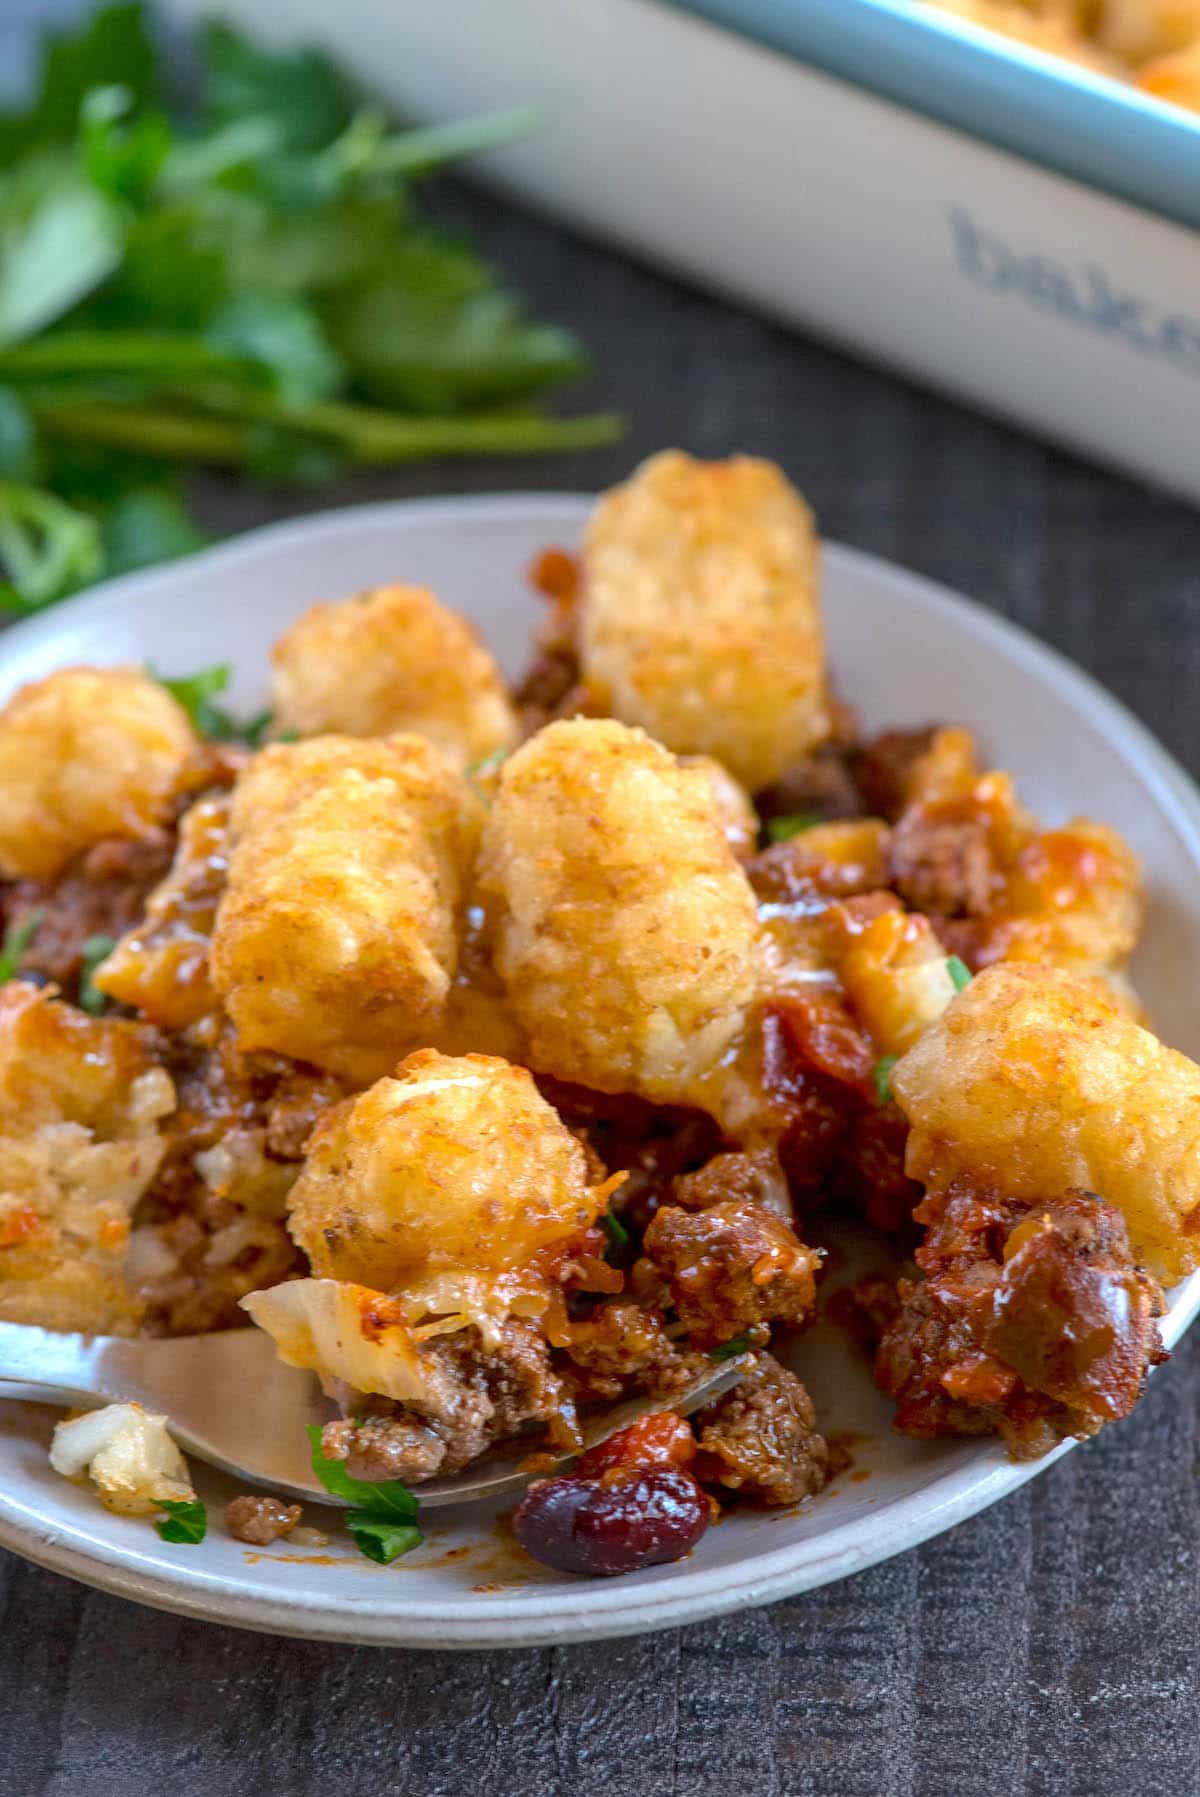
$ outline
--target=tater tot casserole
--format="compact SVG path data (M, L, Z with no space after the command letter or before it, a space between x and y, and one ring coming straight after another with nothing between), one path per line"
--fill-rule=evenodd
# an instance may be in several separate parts
M915 0L918 6L928 5L1044 53L1068 60L1094 73L1130 83L1144 93L1192 111L1200 111L1200 0Z
M274 646L268 719L249 732L202 733L175 682L138 667L69 667L19 691L0 715L0 1319L71 1331L178 1336L257 1326L288 1364L311 1370L336 1408L313 1452L350 1490L412 1488L491 1460L521 1458L531 1480L511 1522L520 1547L558 1570L607 1575L681 1557L725 1507L815 1503L846 1455L837 1413L818 1414L788 1350L815 1319L848 1333L910 1437L993 1436L1024 1461L1130 1413L1162 1351L1163 1291L1200 1266L1200 1068L1155 1038L1127 971L1144 919L1138 858L1102 820L1033 817L960 718L864 737L826 662L815 520L778 467L745 456L708 464L669 450L598 501L578 551L548 546L529 573L544 608L523 676L511 687L472 627L421 586L396 583L311 607ZM59 1441L54 1462L127 1513L190 1487L163 1420L118 1405ZM828 1245L846 1220L874 1237L887 1270L824 1295ZM228 1528L255 1543L293 1529L300 1512L249 1496L230 1505ZM739 1362L739 1382L689 1415L681 1397L721 1361ZM632 1399L639 1417L606 1437L597 1422Z

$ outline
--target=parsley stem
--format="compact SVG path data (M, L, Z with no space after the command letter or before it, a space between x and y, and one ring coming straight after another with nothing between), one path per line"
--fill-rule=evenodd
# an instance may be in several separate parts
M332 401L291 409L264 395L239 394L221 402L221 415L106 404L33 402L37 418L49 435L176 459L240 466L251 459L254 423L269 423L298 434L330 438L359 466L381 465L436 455L479 454L516 454L589 448L616 440L624 424L615 414L595 414L566 419L534 414L451 417L399 414Z
M451 160L491 150L521 139L536 130L542 121L537 107L525 106L442 125L403 132L383 141L371 156L370 167L373 174L381 171L414 175L426 172Z
M163 373L173 379L195 375L241 379L253 378L254 368L246 359L192 334L138 330L126 331L109 330L52 333L38 340L0 348L0 378L51 377L79 373Z

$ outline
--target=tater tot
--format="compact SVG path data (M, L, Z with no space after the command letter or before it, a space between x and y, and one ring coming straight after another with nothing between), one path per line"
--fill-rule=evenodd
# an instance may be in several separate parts
M234 793L229 880L218 910L210 957L210 976L234 1022L242 1050L275 1050L364 1083L390 1068L440 1018L457 963L457 920L462 874L474 840L477 801L451 763L423 737L408 735L368 741L329 736L263 750L240 776Z
M1124 59L1134 62L1183 50L1200 38L1200 0L1101 0L1096 36L1104 47Z
M135 668L77 668L64 669L19 690L0 714L0 877L51 880L77 856L105 837L138 838L165 821L199 745L184 711L159 683Z
M753 893L725 838L707 772L684 767L641 732L612 721L582 719L549 725L506 762L480 847L480 888L492 917L495 963L529 1045L530 1065L605 1092L632 1091L658 1101L704 1104L703 1083L738 1034L757 985L758 924Z
M1200 1067L1164 1045L1102 997L1098 983L1045 965L998 965L978 975L893 1069L890 1086L911 1126L906 1165L909 1175L939 1190L960 1173L1014 1198L1035 1202L1076 1187L1094 1192L1124 1213L1135 1257L1160 1278L1173 1283L1200 1262Z
M21 981L0 989L0 1319L58 1329L131 1333L140 1308L123 1275L134 1206L152 1181L165 1149L159 1121L174 1108L175 1092L168 1074L156 1062L154 1033L126 1020L92 1017Z
M393 584L366 591L343 601L314 605L274 644L271 696L276 728L307 736L324 732L371 738L408 730L426 737L464 765L511 747L517 738L517 720L499 668L469 623L421 587Z
M815 748L829 734L823 633L818 594L818 545L812 517L803 500L773 463L746 457L708 464L671 450L652 458L599 502L584 542L583 674L597 701L625 722L642 726L676 753L712 755L752 792L768 785Z
M716 811L727 841L740 861L753 854L757 846L760 824L758 815L746 791L721 763L708 756L684 756L679 758L682 766L696 768L703 772L710 782Z
M316 1128L302 1175L289 1196L290 1228L317 1275L402 1293L445 1271L495 1276L528 1264L538 1251L577 1235L591 1224L603 1202L602 1188L590 1188L585 1150L539 1093L528 1070L489 1056L448 1057L429 1049L410 1055L395 1072L328 1115Z

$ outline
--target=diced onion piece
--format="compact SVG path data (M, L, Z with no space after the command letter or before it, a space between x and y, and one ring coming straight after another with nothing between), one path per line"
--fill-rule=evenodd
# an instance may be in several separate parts
M420 1364L418 1348L405 1319L405 1313L394 1299L364 1286L335 1280L311 1278L285 1282L271 1289L248 1294L240 1303L255 1323L273 1338L280 1357L287 1364L317 1372L327 1384L336 1379L360 1391L382 1394L401 1402L420 1398L425 1388L425 1374Z
M68 1479L90 1476L105 1507L119 1514L147 1515L162 1507L164 1501L193 1500L195 1494L184 1458L168 1431L166 1416L148 1413L138 1403L114 1404L57 1424L50 1449L51 1467Z

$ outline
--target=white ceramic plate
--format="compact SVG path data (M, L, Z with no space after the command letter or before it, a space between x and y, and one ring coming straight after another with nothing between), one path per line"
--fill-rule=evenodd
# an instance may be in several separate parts
M911 1443L889 1433L888 1411L844 1335L823 1326L805 1338L797 1359L827 1429L856 1431L854 1474L842 1474L819 1500L795 1512L740 1514L710 1532L690 1559L615 1581L580 1581L519 1560L485 1510L437 1511L425 1546L386 1569L347 1551L248 1550L215 1527L200 1548L162 1545L148 1523L112 1516L49 1470L45 1450L53 1415L16 1404L0 1405L0 1543L58 1571L152 1605L253 1628L329 1639L438 1647L516 1646L630 1634L769 1601L846 1575L919 1543L1006 1495L1048 1462L1012 1467L994 1442ZM1164 1037L1200 1057L1200 1029L1190 976L1200 957L1200 798L1182 772L1124 710L1075 668L1013 627L943 590L865 555L827 547L825 593L832 655L842 688L869 727L947 719L971 722L995 763L1014 770L1024 798L1049 821L1086 809L1122 829L1146 862L1152 896L1150 924L1134 975ZM372 506L269 528L165 570L125 579L22 625L0 639L0 702L21 682L73 661L150 660L166 672L184 672L227 658L238 670L233 700L249 714L261 704L269 643L309 603L395 577L427 583L478 623L511 672L521 666L536 605L521 573L540 546L576 540L588 503L577 497L517 496ZM1170 1347L1200 1308L1200 1274L1175 1293L1163 1333ZM230 1482L197 1469L211 1507L231 1494Z

